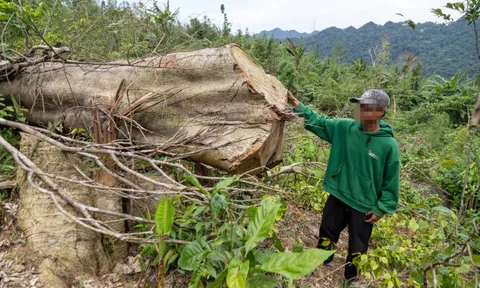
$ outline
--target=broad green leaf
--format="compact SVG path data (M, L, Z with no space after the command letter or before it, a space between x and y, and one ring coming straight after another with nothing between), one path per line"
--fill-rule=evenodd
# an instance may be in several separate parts
M207 284L207 288L221 288L225 286L225 281L228 271L229 270L225 270L219 274L218 275L214 282Z
M214 251L210 253L206 256L207 258L208 259L214 261L220 261L226 263L228 261L226 257L221 253L217 251Z
M254 217L257 211L258 207L252 206L250 207L245 210L245 214L251 217L251 218L255 218Z
M249 261L243 262L239 259L238 258L234 258L229 264L227 278L226 277L227 286L230 288L245 288L246 286L246 281L248 273L249 267Z
M371 269L374 270L375 270L379 267L376 261L372 260L371 259L370 265Z
M249 278L247 284L247 288L271 288L278 287L279 280L278 279L267 276L264 274L257 274L253 277Z
M206 264L207 270L211 276L215 278L217 277L217 273L215 269L210 262L207 262L207 266Z
M458 218L457 217L455 213L456 212L454 212L448 208L443 206L437 206L431 209L437 211L438 211L445 214L449 215L454 219Z
M196 240L189 244L190 245L185 246L178 261L178 264L181 269L189 271L191 271L198 267L199 262L203 259L205 251L201 244Z
M198 179L192 174L185 174L184 177L187 180L193 185L199 189L203 194L209 194L205 189L200 183Z
M155 223L156 233L159 235L168 235L171 231L173 225L175 213L175 209L172 202L172 199L168 198L163 198L157 207L155 217Z
M418 230L419 226L414 218L411 218L410 222L409 220L408 228L414 232L417 230Z
M264 249L260 250L255 250L254 253L255 258L259 263L263 263L269 256L275 254L275 252L269 249Z
M438 211L443 213L450 214L453 212L448 208L443 206L435 206L437 207L433 207L432 210Z
M238 178L238 176L231 176L215 184L213 191L213 194L215 194L224 189L228 187L235 182Z
M262 201L256 212L254 218L250 222L248 226L247 233L247 240L245 245L247 253L256 246L267 237L274 224L278 210L280 209L280 204L275 202L272 198L267 198Z
M313 271L318 266L334 253L334 251L330 251L313 248L314 249L307 249L300 253L285 253L287 252L271 254L260 267L264 271L281 274L289 279L297 279L306 275Z

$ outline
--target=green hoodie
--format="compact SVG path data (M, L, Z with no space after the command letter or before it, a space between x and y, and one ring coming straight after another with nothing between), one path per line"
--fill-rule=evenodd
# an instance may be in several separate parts
M365 132L358 121L351 119L330 119L324 115L318 115L308 107L300 103L295 110L305 121L304 127L332 145L327 170L325 174L323 188L331 194L354 209L363 213L371 211L376 215L381 217L386 213L390 214L394 213L397 207L399 195L399 182L400 164L398 144L394 138L391 126L380 120L380 130L373 132Z

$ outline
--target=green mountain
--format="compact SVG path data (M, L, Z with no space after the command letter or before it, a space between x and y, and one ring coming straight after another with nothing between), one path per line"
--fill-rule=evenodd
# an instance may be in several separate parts
M273 37L274 39L283 40L287 38L287 37L294 38L304 38L308 37L313 36L319 33L319 31L314 31L311 33L302 33L295 30L287 30L285 31L279 28L275 28L275 29L267 31L263 31L255 35L257 37L263 37L264 35L268 38Z
M480 61L477 55L475 45L475 36L473 27L462 19L448 24L439 24L431 22L417 24L415 31L405 23L398 23L388 22L383 25L377 25L371 21L358 29L351 27L344 29L333 27L328 28L312 36L303 38L303 42L308 50L317 52L321 58L332 56L342 47L342 61L357 60L363 58L366 63L372 63L369 53L369 49L380 44L385 38L390 44L390 63L394 65L403 61L405 53L415 54L422 61L425 75L439 74L446 77L454 75L459 69L467 71L470 76L480 74Z

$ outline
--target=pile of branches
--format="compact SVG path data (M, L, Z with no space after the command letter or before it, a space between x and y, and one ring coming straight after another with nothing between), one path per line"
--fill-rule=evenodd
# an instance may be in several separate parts
M62 56L70 53L70 49L68 47L57 45L59 47L53 47L49 45L38 45L31 48L29 52L25 55L12 49L7 49L0 51L0 57L4 60L0 62L0 81L11 80L13 79L26 68L47 61L62 61Z
M155 243L153 227L151 231L137 233L133 231L127 231L120 233L109 227L108 223L102 223L94 215L102 214L114 217L119 221L134 221L153 225L154 221L138 216L134 216L126 210L122 212L105 210L75 201L63 187L62 183L80 185L107 193L112 193L130 201L154 199L165 196L179 195L187 199L198 201L206 204L210 203L210 196L204 191L210 191L214 188L201 188L186 184L183 179L177 179L172 171L176 170L178 174L189 175L201 180L220 181L227 177L194 175L188 165L178 161L181 156L164 151L162 147L169 146L164 144L152 145L137 145L127 140L114 140L108 143L98 143L76 139L55 133L49 130L20 123L0 118L0 126L10 127L31 135L58 148L64 153L81 159L95 166L94 170L114 180L115 185L111 185L89 175L72 161L78 177L64 177L43 171L30 159L0 136L0 146L11 154L19 169L26 171L28 183L37 190L48 195L61 213L79 225L90 230L131 243ZM266 185L248 173L239 176L236 181L242 184L226 188L226 192L232 195L234 206L240 210L248 208L245 203L249 205L260 199L253 199L260 191L271 190L278 193L283 191ZM158 173L160 180L146 176L144 172L153 172ZM181 241L165 239L165 243L187 244ZM93 135L102 135L111 128L103 125L107 129L102 129L102 134L97 131ZM292 173L295 169L283 169L284 173ZM74 209L75 213L70 213L65 204ZM271 176L279 176L278 172ZM104 138L110 140L109 136Z

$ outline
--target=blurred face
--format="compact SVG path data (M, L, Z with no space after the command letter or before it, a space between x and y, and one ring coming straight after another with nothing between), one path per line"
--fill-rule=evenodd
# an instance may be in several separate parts
M385 108L380 108L375 105L367 104L358 104L355 110L355 118L359 120L360 120L361 123L374 122L381 120L385 113Z

